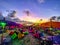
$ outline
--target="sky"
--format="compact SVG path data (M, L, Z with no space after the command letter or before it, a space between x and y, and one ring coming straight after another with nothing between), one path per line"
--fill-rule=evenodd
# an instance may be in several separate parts
M29 18L30 21L31 18L34 19L42 18L47 19L53 16L60 16L60 0L0 0L0 12L3 12L3 15L6 16L8 12L5 10L16 10L17 14L16 12L16 15L18 18L27 20ZM27 19L26 13L25 15L24 10L28 10L30 13L30 17L28 17ZM33 21L34 20L32 20L32 21Z

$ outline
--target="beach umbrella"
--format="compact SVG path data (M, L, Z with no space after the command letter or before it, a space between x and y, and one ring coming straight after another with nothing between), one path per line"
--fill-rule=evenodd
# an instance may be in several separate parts
M54 28L49 28L50 31L54 30L52 29Z
M4 22L0 22L0 24L3 29L1 38L1 42L3 42L3 32L6 25L6 23Z
M6 23L5 22L1 22L0 24L3 28L3 30L6 25Z
M17 34L15 33L10 37L13 39L15 39L17 36Z
M28 32L22 32L26 35L30 33Z
M60 30L55 31L58 33L60 33Z

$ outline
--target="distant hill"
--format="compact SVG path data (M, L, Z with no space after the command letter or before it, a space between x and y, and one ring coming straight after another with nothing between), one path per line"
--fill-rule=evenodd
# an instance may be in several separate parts
M42 23L41 26L42 27L51 27L51 26L55 28L60 28L60 22L44 22L46 23Z

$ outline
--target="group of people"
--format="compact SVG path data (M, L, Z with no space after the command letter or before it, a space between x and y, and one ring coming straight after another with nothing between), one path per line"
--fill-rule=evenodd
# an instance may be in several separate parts
M30 27L31 28L21 28L16 30L15 33L18 34L18 33L23 34L23 32L28 31L26 32L32 33L32 37L33 36L37 39L39 40L40 45L53 45L53 41L48 39L45 35L45 32L47 33L47 31L44 31L44 32L40 30L44 30L42 29L39 30L38 28L34 28ZM22 35L19 35L19 39L20 37Z
M48 35L49 36L48 32L50 31L46 29L47 30L45 30L41 28L39 29L40 28L29 27L19 28L15 27L17 28L13 29L14 30L14 34L15 32L18 36L19 39L22 33L23 37L24 37L24 32L28 32L32 34L33 37L34 35L34 38L38 39L40 44L41 45L53 45L53 41L48 39L46 36ZM47 35L45 35L46 32ZM8 29L8 28L7 27L7 29Z

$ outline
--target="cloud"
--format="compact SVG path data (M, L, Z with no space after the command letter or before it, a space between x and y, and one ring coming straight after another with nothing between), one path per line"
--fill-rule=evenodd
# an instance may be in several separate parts
M45 2L45 0L38 0L38 1L40 4Z

